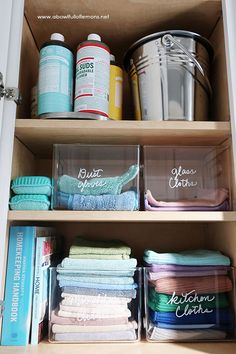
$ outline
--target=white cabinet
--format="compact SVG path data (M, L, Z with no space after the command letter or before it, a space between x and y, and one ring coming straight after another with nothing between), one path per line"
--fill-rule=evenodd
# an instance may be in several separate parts
M207 247L221 250L230 256L236 267L236 211L226 212L153 213L149 212L89 212L57 211L40 212L8 211L8 204L10 180L18 175L39 174L51 176L52 148L53 143L72 143L77 142L92 143L143 144L164 144L219 145L227 140L232 152L232 160L225 168L232 169L232 188L233 200L236 200L234 167L236 160L236 133L235 120L236 94L234 90L236 79L236 20L236 0L213 1L201 0L124 0L80 1L72 0L68 2L56 0L25 0L25 6L21 0L13 0L6 3L1 0L0 17L5 19L4 29L6 36L0 38L1 49L0 70L4 74L6 86L18 86L18 80L24 99L22 105L16 110L16 104L3 98L0 102L0 188L1 192L0 205L1 216L0 223L0 277L3 298L3 290L8 230L11 223L22 224L28 221L32 224L40 222L44 224L52 223L57 229L59 235L64 234L68 246L75 235L84 234L92 237L119 238L129 243L140 261L144 248L151 247L163 251L176 251L188 248ZM52 32L63 32L67 42L74 48L91 32L98 32L109 45L121 64L124 51L136 40L144 35L165 29L179 28L198 32L210 39L215 49L215 59L212 69L213 98L212 121L204 122L137 122L128 120L119 122L46 120L30 119L30 89L36 84L39 49L40 45L48 39ZM151 344L143 341L137 344L97 345L55 345L44 342L36 348L28 347L27 352L48 353L57 353L69 350L75 353L119 353L121 349L131 353L169 353L171 350L182 354L199 353L235 353L236 343L166 344ZM125 118L132 118L129 89L126 81L125 90ZM80 16L109 15L106 19L84 19ZM2 347L0 353L8 353L13 349ZM26 349L19 349L17 353L23 353Z
M0 30L1 34L0 39L0 46L1 50L0 61L0 72L2 73L5 87L18 87L19 70L22 33L23 15L23 0L16 1L12 0L7 1L1 0L0 3ZM7 240L6 236L7 232L7 220L9 193L9 186L11 175L12 158L14 137L16 106L15 102L2 98L0 102L0 184L0 242L2 246L0 249L0 279L4 280L4 255L6 250ZM1 298L2 298L3 284L2 280L0 287Z

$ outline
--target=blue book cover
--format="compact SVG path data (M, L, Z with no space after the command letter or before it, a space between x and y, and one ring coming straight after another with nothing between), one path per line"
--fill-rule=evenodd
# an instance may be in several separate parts
M2 332L1 345L14 346L23 346L29 344L29 339L31 320L32 294L33 286L34 267L35 247L35 241L37 236L43 236L45 228L41 227L27 226L12 226L10 230L7 267L4 302L4 308L2 324Z

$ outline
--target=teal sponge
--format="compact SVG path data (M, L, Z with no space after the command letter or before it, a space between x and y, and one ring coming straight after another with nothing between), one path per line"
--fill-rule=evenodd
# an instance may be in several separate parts
M43 176L20 176L22 177L18 177L12 181L11 190L16 194L34 194L50 196L52 191L52 186L51 179L47 177Z
M11 198L10 203L9 202L11 210L48 210L50 206L50 202L48 197L45 195L38 195L34 194L32 195L29 194L25 195L17 195Z

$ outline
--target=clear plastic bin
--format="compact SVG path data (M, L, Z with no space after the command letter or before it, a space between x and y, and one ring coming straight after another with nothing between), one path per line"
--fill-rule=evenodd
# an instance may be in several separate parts
M126 210L128 211L139 210L139 146L97 145L71 144L60 144L54 146L53 168L54 184L54 192L53 201L54 209L71 210Z
M56 343L78 343L101 342L135 342L140 340L141 320L141 306L142 268L137 268L127 271L97 271L99 270L83 272L82 276L86 278L100 274L100 277L114 277L112 283L116 281L116 276L120 283L121 277L133 280L133 286L128 286L116 285L117 289L110 289L115 287L110 284L108 286L100 285L97 287L93 286L86 288L80 286L76 287L60 287L60 282L57 278L58 274L56 268L50 268L50 275L49 314L49 342Z
M192 275L187 277L185 270L181 275L169 277L164 273L147 266L144 270L144 283L145 315L144 324L146 332L146 339L150 342L182 342L215 341L233 340L235 337L235 326L234 305L235 299L234 268L228 266L224 273L223 267L219 267L218 271L212 269L212 275L204 276L205 270L200 270L201 267L191 267L196 269L191 271ZM208 272L212 267L208 267Z
M189 146L144 146L144 175L145 197L145 210L154 211L223 211L230 210L231 201L230 198L230 163L229 150L227 147L205 146L199 146L195 147Z

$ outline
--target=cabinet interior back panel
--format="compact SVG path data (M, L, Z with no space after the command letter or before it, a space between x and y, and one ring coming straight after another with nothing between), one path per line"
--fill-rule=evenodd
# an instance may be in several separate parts
M16 137L14 140L14 148L12 164L12 170L11 179L13 179L19 176L28 175L35 175L36 173L36 166L35 157L29 149L23 145Z
M104 41L112 48L113 52L120 61L123 57L124 51L135 41L145 35L167 29L178 29L189 30L197 32L204 36L209 37L221 13L221 1L197 0L124 0L117 1L103 0L72 0L68 2L64 0L51 1L35 0L25 0L25 14L35 39L38 47L49 38L51 33L61 31L64 35L68 44L75 49L79 42L83 41L89 33L99 33ZM82 16L108 16L106 19L87 18L82 18ZM51 18L56 15L65 17L60 19ZM42 16L48 16L48 18L42 18ZM73 19L74 15L79 17Z
M220 250L226 254L231 258L233 267L236 267L236 240L235 236L236 232L236 223L225 223L219 224L213 223L208 225L208 228L207 233L208 237L206 239L206 247L210 247L211 249Z
M78 236L86 237L90 239L105 239L103 240L119 239L129 244L129 245L133 251L133 255L142 261L144 249L150 248L160 252L171 252L180 251L184 249L189 249L204 248L207 229L205 223L147 223L117 223L67 223L61 224L58 230L61 235L65 237L66 251L67 252L75 237Z
M213 93L211 109L211 115L213 120L222 121L226 121L230 120L230 115L228 93L228 83L227 76L226 59L224 39L223 18L221 17L216 26L210 38L210 41L213 46L214 50L214 59L213 64L211 68L211 78L210 76L211 84L213 89Z
M39 52L33 37L32 33L28 24L24 17L23 28L23 33L21 49L20 68L19 83L19 87L22 97L22 104L17 107L17 117L30 117L30 111L31 91L32 87L37 84L38 74L38 70Z
M108 44L119 65L123 65L123 58L124 54L131 44L145 35L169 29L180 29L196 32L212 40L217 56L217 65L213 64L213 87L214 95L211 115L213 120L229 120L229 115L227 89L222 90L222 84L225 89L226 77L223 31L222 20L220 26L215 30L222 14L221 1L217 0L122 0L118 2L106 0L83 0L79 1L73 0L69 2L58 0L55 5L54 1L34 0L25 0L25 7L24 36L22 46L20 86L23 98L23 104L18 110L18 118L25 118L30 117L30 90L36 84L38 73L38 50L44 42L49 40L50 36L53 32L60 32L65 36L65 40L71 47L75 51L78 44L87 38L88 33L99 33L103 41ZM132 101L128 80L128 76L124 74L124 104L123 118L128 119L133 118ZM107 16L107 18L86 18L82 16Z

